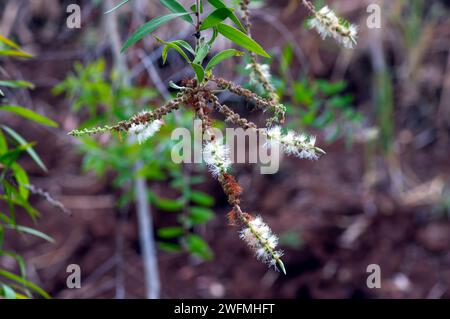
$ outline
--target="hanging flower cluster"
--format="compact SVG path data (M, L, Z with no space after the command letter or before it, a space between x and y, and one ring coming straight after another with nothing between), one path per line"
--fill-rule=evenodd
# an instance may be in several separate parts
M226 173L228 169L229 169L231 165L231 161L229 157L230 151L227 145L224 144L222 139L216 139L206 142L203 148L203 156L204 160L213 176L217 177L220 174Z
M278 237L272 233L272 231L268 225L263 221L261 216L257 216L256 218L251 218L244 221L244 227L240 232L240 238L245 241L254 252L258 259L265 263L270 267L274 267L276 270L280 270L286 274L284 266L281 259L283 252L277 249L278 241Z
M288 131L285 135L282 131L281 126L274 126L264 131L266 135L267 139L266 143L266 147L271 148L277 147L278 148L285 153L289 155L293 155L299 158L304 158L314 160L318 159L319 155L326 153L321 149L315 146L316 140L315 136L309 136L305 134L298 134L293 131Z
M357 36L357 27L344 19L339 17L327 6L325 6L317 12L313 5L309 1L303 0L303 2L313 15L313 18L309 20L308 24L311 29L315 29L323 39L330 37L334 38L340 44L347 48L354 48L357 42L356 40Z
M163 124L163 121L157 119L147 124L132 124L128 132L137 139L138 143L141 144L151 137L157 132L158 132Z
M249 76L250 81L248 82L252 85L257 85L261 83L261 78L268 80L266 81L270 81L271 76L270 71L270 66L267 64L254 63L250 63L246 65L245 69L250 71Z

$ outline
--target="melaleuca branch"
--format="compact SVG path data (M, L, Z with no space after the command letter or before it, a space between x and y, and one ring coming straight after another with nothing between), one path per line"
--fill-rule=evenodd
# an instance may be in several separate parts
M231 173L232 165L229 149L222 138L216 137L212 128L212 113L222 114L226 122L234 124L246 130L253 130L263 135L266 139L265 147L277 149L289 155L315 160L325 153L322 149L316 146L316 138L307 134L284 130L281 126L285 121L286 107L280 102L280 98L270 81L269 67L258 63L257 55L270 57L251 35L249 0L239 0L244 26L234 14L234 10L229 7L217 9L230 11L219 22L217 16L202 21L201 13L201 0L196 0L194 12L180 13L181 3L174 15L188 21L194 27L195 49L183 39L169 42L156 38L164 47L162 54L163 62L167 57L167 52L174 48L188 63L196 74L195 78L184 80L180 86L171 83L172 88L178 90L177 96L168 103L153 110L148 110L135 115L129 119L113 125L70 131L69 135L78 136L109 132L124 132L133 136L141 143L153 136L164 124L163 120L164 116L183 107L194 111L194 117L201 120L203 133L203 158L210 172L219 182L232 208L228 216L231 224L242 227L239 234L260 260L276 269L286 273L282 259L282 252L277 249L278 239L261 217L242 211L240 198L243 190ZM261 95L214 74L214 67L223 60L244 55L241 51L230 49L219 52L204 66L203 61L207 56L219 33L249 51L250 64L246 67L250 70L250 77L252 84L260 84L264 91ZM313 18L309 22L310 28L316 29L323 38L332 37L348 49L356 44L356 27L336 15L327 6L317 11L309 0L301 0ZM235 94L252 103L256 109L270 114L267 119L265 127L259 127L219 101L217 94L221 89ZM157 28L163 19L168 20L168 16L161 16L146 24L145 29L140 28L128 39L122 50L125 50L148 33ZM201 30L212 29L212 36L209 40L202 36ZM221 22L229 16L238 28ZM192 61L188 55L193 55Z

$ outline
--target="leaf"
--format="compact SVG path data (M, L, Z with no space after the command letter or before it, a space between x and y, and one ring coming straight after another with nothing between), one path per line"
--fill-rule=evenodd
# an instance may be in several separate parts
M104 14L108 14L116 10L122 6L129 2L129 0L125 0L123 1L117 5L115 6L111 9L105 12L104 13Z
M207 260L211 260L213 256L213 254L207 243L199 236L194 234L191 234L187 236L186 241L189 252L203 259Z
M12 129L4 125L1 125L2 128L22 146L24 146L28 145L26 141L16 132ZM27 147L26 150L35 162L38 165L46 172L47 172L47 168L46 167L38 155L34 150L32 147Z
M175 13L188 13L187 11L183 6L183 5L176 0L160 0L161 4L163 5L170 10ZM193 24L192 16L188 15L187 16L183 16L182 19L192 24Z
M20 50L20 46L11 40L9 40L9 39L5 37L0 34L0 42L1 42L8 46L17 50Z
M54 239L44 233L32 228L20 225L5 225L5 229L6 228L18 231L18 232L35 236L45 240L51 243L55 243Z
M228 49L223 51L222 51L215 55L208 63L205 69L206 73L207 72L224 60L230 58L234 56L240 56L244 55L244 53L240 51L233 49Z
M218 23L217 28L218 32L236 44L250 51L262 56L270 58L268 54L259 44L242 32L228 25L222 23Z
M196 190L190 192L190 200L200 205L207 206L213 206L215 202L214 198L211 196L207 194L200 191L194 191Z
M182 247L181 249L180 245L172 243L158 242L158 247L163 250L168 252L177 253L181 252L182 251Z
M0 129L0 155L1 155L7 151L8 149L7 143L5 138L4 135Z
M0 163L2 163L9 167L12 164L16 161L22 153L22 152L27 150L28 148L32 147L33 144L23 144L25 145L20 145L17 147L13 149L9 150L3 154L0 155Z
M192 224L201 224L205 223L210 220L214 217L214 213L211 209L202 207L194 206L189 208L189 220L190 220Z
M215 26L229 17L233 14L233 10L232 10L228 8L218 8L205 18L201 25L200 30L205 30Z
M195 72L199 83L202 83L204 79L205 73L203 67L198 64L194 63L191 63L191 65Z
M203 42L203 43L200 44L195 55L195 57L193 61L193 63L201 65L203 61L209 52L211 47L212 46L208 43Z
M35 221L37 216L39 216L39 212L31 206L11 184L4 180L3 185L6 195L0 195L0 199L7 200L10 210L10 218L15 225L14 216L14 205L18 205L25 209L31 218Z
M288 44L284 46L282 53L280 64L280 72L284 75L287 71L292 62L293 58L293 51L292 44Z
M160 26L166 23L175 18L185 16L190 13L172 13L164 16L160 16L150 21L139 27L125 43L121 49L122 53L132 45L154 31Z
M175 40L171 42L174 43L184 48L188 51L193 55L195 56L195 52L191 45L187 42L183 40Z
M33 57L32 55L22 51L10 50L0 50L0 56L13 56L18 57L29 58Z
M230 18L233 22L242 32L246 33L247 31L235 14L233 13L230 17ZM224 2L220 0L208 0L209 3L216 8L228 8Z
M21 81L17 80L17 81L10 80L4 81L0 80L0 86L14 88L28 88L33 89L34 87L35 86L31 83L26 81Z
M34 291L43 297L47 299L51 299L50 295L41 288L31 282L16 275L5 270L0 269L0 276L2 276L10 280L18 283L25 286L30 289Z
M6 105L0 105L0 112L1 110L14 113L20 116L41 124L54 127L57 127L58 125L57 123L51 120L46 117L39 114L29 109L20 106Z
M170 199L158 197L155 193L151 192L149 192L149 198L152 203L159 209L164 210L162 211L175 212L181 210L184 206L184 201L181 199Z
M5 284L1 283L0 286L2 288L2 292L1 295L5 297L7 299L16 299L16 294L13 289L9 286Z
M11 167L14 173L14 176L18 184L19 190L19 192L24 199L26 200L28 199L29 191L25 186L29 185L29 181L28 176L26 172L19 164L15 163L14 162L11 166Z
M183 235L184 233L184 229L181 227L165 227L164 228L160 228L157 232L159 237L166 239L169 239L178 237Z
M155 39L159 42L165 45L165 46L162 52L163 64L165 64L167 58L167 54L170 49L172 48L176 50L189 64L191 62L189 58L186 54L178 44L174 42L166 42L159 38L155 36Z

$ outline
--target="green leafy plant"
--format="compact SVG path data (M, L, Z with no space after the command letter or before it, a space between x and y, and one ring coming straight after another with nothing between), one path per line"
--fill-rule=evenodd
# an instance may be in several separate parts
M15 299L32 297L33 293L49 299L48 293L27 279L25 261L20 255L7 249L5 245L8 231L13 231L23 234L36 236L51 242L54 240L40 231L16 223L16 209L19 208L27 213L34 222L39 215L29 202L29 193L37 191L29 182L28 174L18 162L19 158L25 154L31 157L42 170L48 171L43 162L33 148L33 143L27 142L23 137L7 124L0 120L0 202L6 203L8 213L0 210L0 256L12 258L17 262L20 276L0 267L0 297ZM40 124L53 127L58 126L55 122L31 110L21 106L10 104L7 95L0 88L0 113L7 112ZM28 58L32 56L22 51L16 43L0 35L0 57L15 57ZM11 80L0 80L0 87L5 89L26 88L33 88L33 84L25 81Z
M173 48L193 70L194 78L183 81L182 86L171 84L178 92L175 98L160 107L142 112L115 124L72 130L69 135L79 136L112 131L120 133L125 133L141 142L146 141L163 126L162 119L170 119L170 114L182 107L186 107L185 115L194 110L194 117L202 121L203 137L203 158L213 176L217 178L227 196L232 209L229 214L230 222L241 227L240 236L263 262L286 274L285 267L281 259L282 253L278 248L278 239L260 216L255 216L242 210L240 197L243 190L231 173L231 162L228 149L221 138L217 137L212 129L214 124L210 113L214 112L224 116L225 120L243 128L257 132L267 139L269 148L278 148L288 154L301 158L316 159L326 152L315 146L316 138L303 134L298 134L293 131L285 132L281 126L285 121L286 106L280 102L280 98L268 75L268 67L263 67L258 61L258 56L269 58L269 54L251 36L251 25L249 21L249 0L239 0L243 23L237 16L234 9L221 0L207 0L211 8L211 12L204 12L204 1L198 0L188 10L176 0L160 2L172 12L153 19L138 28L122 46L123 53L137 42L149 35L162 25L174 19L181 19L193 27L195 39L194 48L184 40L168 41L154 37L163 47L162 60L166 60L167 52ZM323 37L331 36L347 47L353 47L356 41L356 28L339 18L329 9L316 11L310 1L303 1L315 21L314 26ZM214 67L226 59L248 54L250 61L248 67L252 81L260 83L265 92L261 95L216 75ZM219 102L218 91L228 91L242 97L253 104L257 110L267 111L269 115L265 127L261 127L242 117L228 106ZM213 47L218 36L222 36L248 53L244 53L236 50L221 51L207 63L205 59ZM191 234L187 239L187 244L194 253L205 250L204 242L196 235ZM209 218L209 210L191 208L189 212L191 220L203 221ZM176 237L181 235L183 229L174 227L160 230L159 234L168 237ZM209 38L201 34L207 29L212 34Z

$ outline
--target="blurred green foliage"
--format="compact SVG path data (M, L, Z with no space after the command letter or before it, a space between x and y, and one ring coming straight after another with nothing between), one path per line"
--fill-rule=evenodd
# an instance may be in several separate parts
M0 210L0 256L11 258L17 262L20 275L16 275L0 266L0 297L11 299L32 297L34 293L45 298L51 297L45 291L27 279L25 259L18 254L5 248L8 231L14 231L23 234L33 235L52 242L52 238L35 229L17 224L16 219L16 209L23 211L35 222L40 213L29 203L29 178L27 173L18 161L22 155L27 154L45 171L47 170L43 162L33 148L34 143L28 142L18 133L4 122L0 120L0 202L5 202L9 213ZM57 126L55 122L25 107L10 104L9 94L5 94L1 89L6 90L25 88L33 88L33 84L27 81L9 80L0 80L0 112L7 112L42 125ZM24 52L17 44L0 35L0 57L13 57L28 58L32 56Z
M99 139L88 137L81 138L80 150L84 153L82 166L85 171L92 171L101 177L111 170L115 173L112 185L122 191L117 205L121 208L129 207L134 201L135 191L133 181L140 175L149 183L168 182L170 187L165 193L174 194L166 197L150 190L147 195L149 200L155 207L164 212L177 214L177 224L157 230L159 248L172 252L180 252L186 250L203 259L210 259L213 255L211 250L203 239L194 233L194 226L205 224L215 216L210 207L214 205L214 199L204 192L192 189L205 181L201 171L196 173L187 170L182 165L174 163L171 158L171 150L177 142L171 139L171 132L177 127L192 127L192 112L166 115L164 125L157 135L140 145L130 140L124 141L122 137L105 136ZM156 90L149 87L141 87L122 84L116 71L108 71L104 60L98 60L87 65L75 64L74 72L54 88L53 93L58 94L65 93L72 101L72 109L83 114L88 118L81 124L81 128L102 125L128 119L145 105L150 105L161 101ZM137 171L133 169L137 161L142 161L145 165Z

